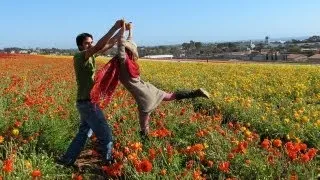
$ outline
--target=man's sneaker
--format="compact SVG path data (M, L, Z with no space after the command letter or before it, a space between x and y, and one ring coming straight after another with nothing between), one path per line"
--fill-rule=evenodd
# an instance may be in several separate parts
M78 167L72 162L67 162L63 157L59 157L55 159L55 163L62 166L70 168L69 167L75 168L73 169L78 169Z
M199 94L201 97L205 97L209 99L210 97L210 93L205 90L206 89L200 88L199 90Z
M148 133L141 131L139 133L140 137L142 140L143 141L149 140L149 138Z
M112 157L112 159L104 159L102 160L102 164L100 165L105 166L110 166L115 163L115 161Z

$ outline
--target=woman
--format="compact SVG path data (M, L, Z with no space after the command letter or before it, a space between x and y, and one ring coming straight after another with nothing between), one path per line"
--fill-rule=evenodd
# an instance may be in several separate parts
M143 137L147 137L149 130L150 113L163 101L180 100L186 98L204 97L209 98L210 96L208 92L201 88L196 90L188 91L178 91L174 93L168 93L161 90L149 83L142 80L141 81L139 67L136 61L137 61L139 57L138 55L137 46L134 42L132 36L132 23L126 24L124 22L118 34L118 54L99 72L96 78L96 83L91 93L91 97L94 102L98 102L101 97L105 99L107 103L110 102L112 94L119 79L125 88L132 94L138 106L140 127L141 129L140 133ZM129 34L126 41L124 35L127 27Z

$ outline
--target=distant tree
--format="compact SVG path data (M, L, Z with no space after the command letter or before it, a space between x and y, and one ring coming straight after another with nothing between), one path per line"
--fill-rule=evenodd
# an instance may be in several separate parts
M288 47L288 52L291 53L301 53L301 48L300 47L296 45L293 45Z
M190 42L190 48L193 48L191 49L195 48L195 43L192 39Z
M254 49L257 51L262 51L260 50L264 48L264 44L262 43L258 43Z
M298 43L302 42L300 40L292 39L291 42L295 44Z
M304 41L308 42L320 42L320 36L312 36L310 37Z
M188 51L190 48L190 44L188 43L183 43L182 46L184 50Z
M202 47L202 43L200 42L195 42L195 47L196 49L200 49Z

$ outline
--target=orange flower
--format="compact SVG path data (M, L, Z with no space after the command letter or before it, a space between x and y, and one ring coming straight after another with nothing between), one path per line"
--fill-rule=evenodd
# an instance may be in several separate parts
M218 167L219 170L223 172L228 173L229 172L230 162L226 161L227 162L221 162Z
M164 127L160 127L162 128L155 130L149 134L153 137L157 137L162 138L169 136L171 136L172 132L171 134L171 131L170 131Z
M289 180L298 180L298 176L295 174L291 174Z
M246 153L247 147L248 147L248 143L245 141L243 141L239 143L236 149L233 150L233 152L240 153Z
M0 144L3 143L4 139L4 137L2 136L0 136Z
M141 164L139 165L142 172L150 172L152 169L152 163L146 159L145 159L139 163Z
M165 176L167 172L166 169L162 169L160 172L160 175L164 176L164 174Z
M72 174L72 180L83 180L83 177L79 174Z
M116 151L116 149L113 153L113 157L116 159L122 159L123 157L123 153L120 151Z
M283 142L279 139L275 139L273 142L273 146L277 147L281 147L282 143Z
M142 143L141 142L138 142L134 143L130 145L132 149L138 151L142 151Z
M202 177L201 174L202 174L201 170L197 169L199 170L195 170L193 173L193 179L195 180L199 180L206 179Z

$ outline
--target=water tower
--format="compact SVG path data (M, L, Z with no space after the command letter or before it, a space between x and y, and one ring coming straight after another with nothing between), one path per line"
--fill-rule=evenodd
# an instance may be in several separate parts
M269 44L269 36L266 36L265 39L265 44Z

